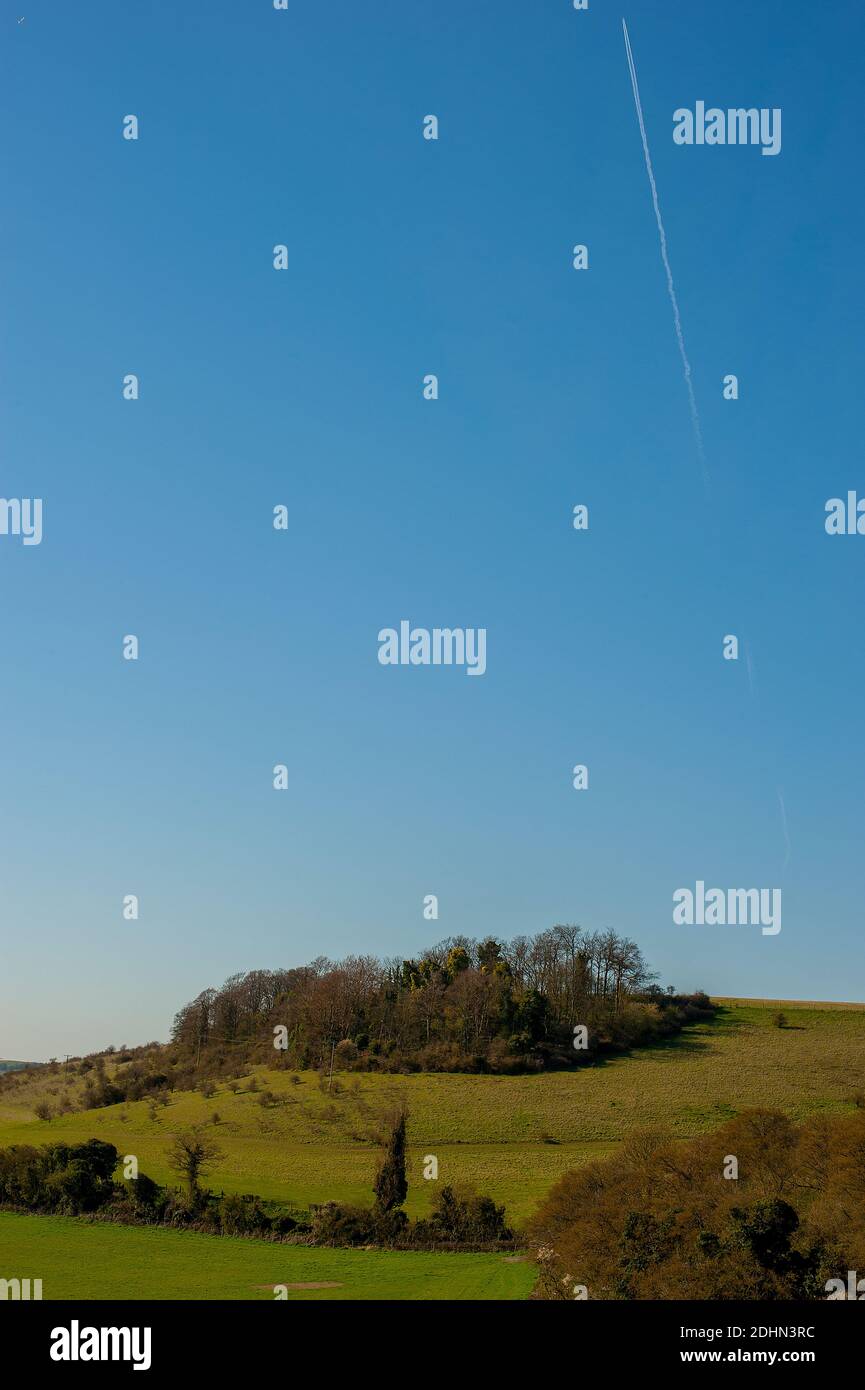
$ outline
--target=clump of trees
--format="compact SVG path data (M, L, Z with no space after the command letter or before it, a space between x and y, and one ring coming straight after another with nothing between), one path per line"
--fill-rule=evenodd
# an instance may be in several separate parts
M215 1145L194 1129L176 1134L168 1160L185 1181L185 1192L163 1187L142 1172L134 1179L114 1179L119 1155L114 1145L94 1138L81 1145L14 1146L0 1150L0 1206L37 1213L98 1216L123 1223L186 1226L213 1233L240 1234L280 1237L295 1229L298 1223L276 1203L265 1203L255 1195L212 1194L200 1182L210 1165L221 1156Z
M228 1070L240 1063L280 1061L286 1067L348 1070L510 1072L579 1065L605 1051L650 1042L676 1031L693 1019L708 1017L713 1009L706 995L681 996L658 989L636 943L611 931L586 933L580 927L559 925L534 937L519 937L514 940L450 938L411 960L354 956L335 963L322 957L300 968L234 975L219 990L207 989L176 1014L170 1056L175 1071ZM588 1028L588 1048L578 1051L573 1045L576 1026ZM285 1047L273 1049L277 1032Z
M444 1245L450 1248L485 1248L514 1245L515 1241L514 1232L507 1226L505 1206L497 1206L492 1198L468 1191L460 1192L450 1185L444 1185L435 1195L432 1213L429 1218L417 1220L413 1229L414 1245Z
M546 1299L653 1299L788 1300L826 1298L826 1282L865 1265L865 1114L814 1118L798 1126L778 1111L758 1109L745 1112L711 1134L684 1143L662 1132L642 1132L625 1141L616 1157L565 1175L548 1196L531 1225L530 1236L537 1249L542 1273L535 1296Z
M411 959L352 956L336 963L321 957L302 967L230 976L222 988L205 990L176 1014L170 1043L108 1049L104 1052L0 1075L0 1093L15 1091L48 1074L55 1078L39 1097L37 1114L47 1122L63 1110L96 1108L140 1100L166 1106L170 1091L198 1088L205 1097L213 1096L217 1082L232 1089L256 1065L321 1072L323 1089L340 1090L333 1071L516 1073L581 1066L608 1052L647 1045L678 1032L690 1022L710 1018L715 1009L705 994L681 995L658 987L636 943L611 931L587 933L577 925L559 925L537 935L512 939L451 937ZM574 1047L577 1028L586 1029L587 1046ZM260 1101L265 1110L271 1104L270 1091ZM254 1076L247 1089L259 1090Z
M41 1147L22 1145L0 1150L0 1203L38 1211L76 1214L97 1211L115 1195L112 1175L117 1163L117 1151L113 1145L92 1138L87 1143L77 1145L57 1144Z
M83 1105L85 1109L99 1108L108 1105L154 1097L170 1087L169 1075L157 1066L150 1054L139 1059L130 1054L121 1054L115 1059L116 1064L111 1076L107 1074L105 1056L100 1054L91 1059L93 1064L81 1069L85 1075Z

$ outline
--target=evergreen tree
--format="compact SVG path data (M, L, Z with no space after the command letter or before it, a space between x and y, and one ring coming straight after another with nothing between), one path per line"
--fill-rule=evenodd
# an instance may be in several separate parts
M391 1212L403 1205L408 1189L406 1174L406 1113L402 1110L393 1120L383 1160L375 1179L374 1188L376 1199L376 1206L380 1212Z

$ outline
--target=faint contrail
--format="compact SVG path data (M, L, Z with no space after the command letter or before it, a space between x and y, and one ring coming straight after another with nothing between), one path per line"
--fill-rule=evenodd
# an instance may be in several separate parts
M665 230L663 225L639 93L637 77L626 23L624 17L622 21L626 51L645 159L659 234L661 255L666 274L668 290L673 310L675 328L689 399L693 429L699 458L705 483L708 488L709 479L703 443L701 427L693 385L691 368L686 350L678 304L668 254Z
M745 650L746 664L750 693L753 698L755 694L755 689L753 671L749 645L746 639L745 644Z

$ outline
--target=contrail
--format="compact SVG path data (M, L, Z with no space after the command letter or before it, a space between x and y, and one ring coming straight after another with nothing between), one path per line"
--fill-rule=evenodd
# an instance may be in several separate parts
M752 664L749 645L746 639L745 644L745 650L746 664L750 693L753 698L755 694L754 680Z
M665 230L663 225L639 93L637 77L626 23L624 17L622 21L626 51L648 176L650 184L660 241L661 256L666 274L668 290L673 310L675 328L689 399L693 429L704 481L708 489L709 478L704 449L699 415L692 380L692 374L684 339L679 308L668 255Z

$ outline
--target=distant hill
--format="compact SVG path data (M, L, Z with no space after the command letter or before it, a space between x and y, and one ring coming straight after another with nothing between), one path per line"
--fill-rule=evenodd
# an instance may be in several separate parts
M733 1006L790 1008L800 1010L832 1010L848 1012L865 1010L865 1002L811 1001L770 998L721 996L712 995L713 1003Z
M37 1064L29 1062L10 1060L0 1060L0 1073L16 1070L25 1069Z

